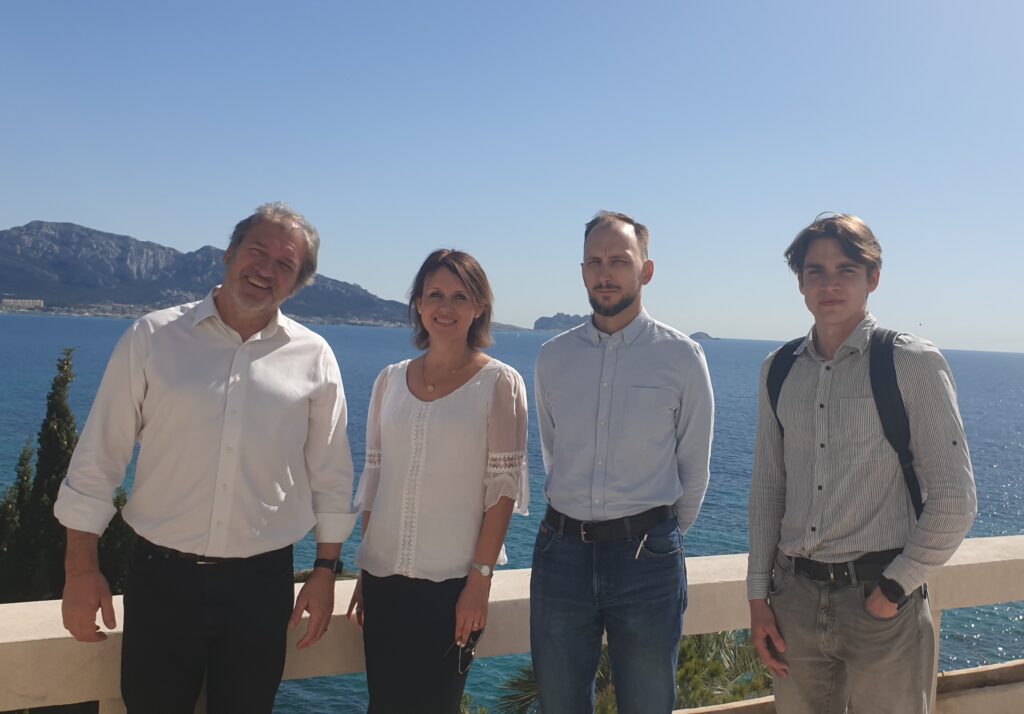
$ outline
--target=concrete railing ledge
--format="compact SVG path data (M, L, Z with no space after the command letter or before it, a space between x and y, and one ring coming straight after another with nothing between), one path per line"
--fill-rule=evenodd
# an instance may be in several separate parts
M0 604L0 711L99 700L102 714L124 711L119 690L120 628L110 632L107 640L99 644L76 643L62 627L59 601ZM1024 600L1024 535L966 539L949 563L930 577L929 588L936 621L941 620L941 610ZM749 615L745 593L746 554L688 558L689 606L685 619L686 635L747 628ZM336 584L335 609L329 631L315 647L300 651L294 647L306 624L290 633L285 679L296 679L364 671L360 628L344 618L355 581L343 580ZM477 652L482 657L529 652L529 570L499 570L494 577L488 627ZM1017 664L972 670L974 684L947 691L945 683L954 681L952 673L940 676L939 713L980 712L995 714L1002 711L991 695L1015 688L1016 707L1006 713L1024 711L1024 669L1019 680L1003 681ZM721 707L696 709L690 712L742 712L752 714L775 710L770 698ZM987 690L990 697L982 708L943 709L952 698L978 705L977 692ZM118 626L123 621L121 597L114 598ZM986 684L998 672L998 684Z

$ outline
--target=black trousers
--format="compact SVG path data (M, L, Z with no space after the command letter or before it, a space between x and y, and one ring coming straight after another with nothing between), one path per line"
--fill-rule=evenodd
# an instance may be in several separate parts
M121 682L122 694L129 714L192 714L206 676L208 714L270 714L283 672L286 650L287 624L293 605L292 546L248 558L203 565L162 550L139 538L131 562L124 599Z
M363 571L364 617L363 635L369 698L368 714L458 714L460 704L472 655L461 652L459 646L453 646L455 630L455 606L467 579L460 578L439 582L395 576L379 578Z

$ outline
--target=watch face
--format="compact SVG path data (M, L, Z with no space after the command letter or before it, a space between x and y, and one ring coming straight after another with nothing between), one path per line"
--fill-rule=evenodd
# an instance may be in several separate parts
M489 577L493 571L491 567L485 564L478 564L474 563L473 566L476 569L485 577Z

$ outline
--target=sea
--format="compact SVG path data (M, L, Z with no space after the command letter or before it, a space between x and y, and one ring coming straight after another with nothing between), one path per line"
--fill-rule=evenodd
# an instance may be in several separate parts
M45 410L45 399L62 347L73 347L75 379L69 400L82 428L114 344L131 323L125 319L16 314L0 315L0 489L12 483L17 458L26 440L34 441ZM979 513L969 536L1024 535L1024 354L944 350L956 381L978 489ZM747 492L751 471L757 409L757 384L760 365L767 354L784 341L721 339L703 341L716 396L716 419L710 485L700 517L684 539L688 556L745 552L747 548ZM407 328L314 325L333 348L341 365L349 407L349 433L357 475L362 469L367 408L374 378L384 366L415 354ZM947 670L1024 658L1024 601L943 613L940 667ZM365 676L353 675L284 682L274 711L283 714L366 711ZM528 453L531 487L530 516L514 516L506 542L511 568L529 568L533 540L544 509L543 487L544 475L536 422L531 412ZM530 661L528 654L477 660L466 687L474 702L494 710L502 696L501 683ZM533 366L538 350L551 333L499 331L489 353L519 370L532 394ZM315 548L310 536L296 547L296 565L311 563ZM345 545L343 557L350 565L354 560L357 535Z

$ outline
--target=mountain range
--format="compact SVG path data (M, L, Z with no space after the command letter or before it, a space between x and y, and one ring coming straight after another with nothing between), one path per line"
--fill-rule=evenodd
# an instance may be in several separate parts
M33 221L23 226L0 230L0 294L6 297L43 299L48 308L116 312L134 314L200 299L223 278L223 250L208 246L186 253L151 242L100 231L72 223ZM357 285L318 275L314 284L303 289L285 304L285 312L299 319L356 324L408 324L408 309L405 303L379 298Z

